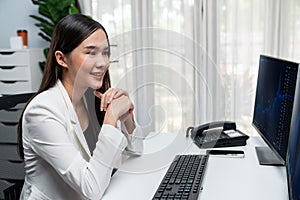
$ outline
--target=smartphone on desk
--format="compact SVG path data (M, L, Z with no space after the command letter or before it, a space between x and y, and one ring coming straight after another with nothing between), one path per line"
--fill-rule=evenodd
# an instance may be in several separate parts
M207 153L209 155L221 157L240 158L244 158L245 156L244 151L240 150L218 150L220 149L216 150L214 149L212 150L207 150L206 154Z

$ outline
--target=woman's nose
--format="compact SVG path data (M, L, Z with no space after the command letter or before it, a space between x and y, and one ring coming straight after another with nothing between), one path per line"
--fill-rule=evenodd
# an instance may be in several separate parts
M109 63L108 59L106 59L102 56L101 56L97 59L96 66L98 68L108 68L106 67L110 64Z

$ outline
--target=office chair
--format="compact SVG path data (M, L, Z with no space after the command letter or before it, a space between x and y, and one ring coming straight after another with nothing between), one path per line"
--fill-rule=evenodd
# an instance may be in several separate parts
M30 98L34 93L26 93L22 94L10 95L0 97L0 199L11 200L15 200L19 199L22 188L24 181L24 163L19 157L17 151L17 127L20 115L23 109L25 104Z

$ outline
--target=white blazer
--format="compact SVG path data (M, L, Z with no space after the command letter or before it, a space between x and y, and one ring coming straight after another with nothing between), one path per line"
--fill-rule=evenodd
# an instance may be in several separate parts
M141 129L137 126L132 135L125 133L118 129L110 125L102 125L95 148L92 154L89 149L81 128L76 114L70 99L62 83L59 80L54 87L36 96L29 104L24 112L23 121L23 143L25 159L25 182L22 190L20 199L36 199L40 200L47 199L59 200L93 199L100 199L108 186L110 181L112 170L120 158L123 151L126 150L134 154L141 154L143 148L142 133Z

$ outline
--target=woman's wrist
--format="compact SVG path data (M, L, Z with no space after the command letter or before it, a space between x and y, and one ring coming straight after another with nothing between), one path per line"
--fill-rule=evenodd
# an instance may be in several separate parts
M134 130L136 127L134 119L133 113L130 113L130 115L124 122L124 124L129 134L131 134Z
M115 127L117 127L117 122L118 118L115 117L111 111L109 107L105 113L105 116L103 122L103 124L109 124Z

